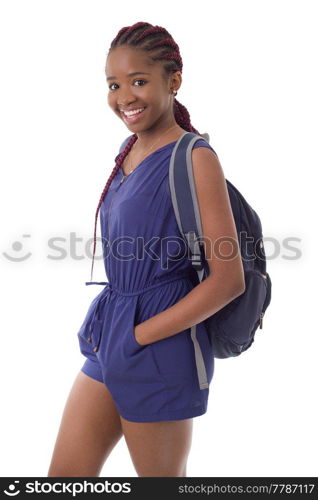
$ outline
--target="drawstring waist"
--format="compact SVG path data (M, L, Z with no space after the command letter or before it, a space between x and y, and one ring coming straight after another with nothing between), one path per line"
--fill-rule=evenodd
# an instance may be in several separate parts
M189 272L172 276L165 279L162 278L157 280L157 282L132 292L125 292L115 287L110 282L86 282L85 285L104 285L105 287L98 300L96 306L92 319L89 326L89 335L86 341L91 344L96 337L96 345L92 347L94 352L98 352L101 339L101 335L103 323L103 319L99 316L101 304L106 304L110 302L113 292L123 296L133 296L140 295L165 284L178 280L185 279L185 278L190 279Z
M136 296L163 285L177 280L186 279L184 278L190 279L189 273L186 273L178 275L171 276L166 279L161 278L157 280L157 282L138 290L131 292L123 292L108 282L86 282L86 285L105 285L105 288L102 292L97 302L96 308L94 312L92 320L89 327L89 337L86 339L88 343L92 343L93 339L96 339L96 345L92 347L94 352L98 352L102 335L103 321L99 314L101 303L108 303L111 299L113 291L114 292L120 295L127 296ZM195 360L197 371L199 386L201 390L208 388L209 386L204 360L200 345L197 338L196 325L191 326L191 337L194 347Z
M169 278L160 278L154 283L132 292L125 292L116 287L109 282L98 282L92 281L84 283L87 285L92 285L96 284L99 285L103 285L113 291L121 295L126 296L132 296L139 295L149 290L170 282L186 278L190 278L189 272L187 272L182 274L170 276Z

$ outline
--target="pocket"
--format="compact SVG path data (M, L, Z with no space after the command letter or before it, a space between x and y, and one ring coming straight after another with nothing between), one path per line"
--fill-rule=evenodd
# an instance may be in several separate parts
M136 338L135 331L134 331L136 326L133 321L133 323L130 325L129 332L129 337L131 340L132 344L135 348L140 349L146 347L150 344L143 345L139 344L139 343Z
M133 321L129 333L129 337L131 340L131 350L129 356L130 360L135 360L139 359L138 363L140 370L143 370L144 374L149 377L149 382L153 377L157 378L162 379L163 374L160 368L155 355L155 346L158 342L154 342L143 345L139 344L136 338L134 330L136 325ZM141 371L138 372L141 374Z
M105 367L107 380L110 385L115 381L120 382L127 387L134 387L134 384L143 382L149 384L155 381L161 380L161 374L160 374L151 349L151 344L141 345L136 339L134 329L137 322L135 321L137 314L130 311L125 318L123 317L119 324L114 325L109 338L109 342L105 350L103 362Z
M139 317L138 310L139 302L137 297L135 304L134 305L134 309L130 317L128 328L128 339L133 349L136 350L141 349L147 346L149 344L143 345L139 344L139 343L136 338L135 332L135 328L139 322L138 315Z
M191 327L175 334L152 343L149 346L153 354L155 363L161 376L166 379L178 380L182 379L191 378L191 374L195 372L195 361L193 343L191 336Z
M102 290L91 302L86 313L84 320L78 332L77 331L77 336L83 338L86 342L91 343L90 338L91 338L90 329L91 322L95 315L95 312L98 305L99 299L103 292Z

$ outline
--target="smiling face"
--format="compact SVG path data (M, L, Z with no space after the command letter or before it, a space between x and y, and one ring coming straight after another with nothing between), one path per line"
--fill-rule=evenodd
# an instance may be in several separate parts
M160 61L153 63L144 51L125 46L121 46L111 50L108 55L105 68L108 90L108 104L115 113L133 133L156 132L163 130L175 123L173 111L173 95L172 90L178 90L181 83L181 74L178 70L165 79L163 66ZM146 108L139 113L129 116L125 115L123 111L140 110Z

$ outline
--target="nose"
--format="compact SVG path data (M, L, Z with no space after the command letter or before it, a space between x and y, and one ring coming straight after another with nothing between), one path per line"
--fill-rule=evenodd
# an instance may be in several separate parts
M117 97L117 103L119 107L125 107L132 103L136 101L136 99L132 93L126 90L122 90L120 94L120 92L118 92Z
M119 108L123 108L127 107L131 104L135 102L135 98L130 97L132 98L126 97L128 98L122 99L119 101L117 101L118 103Z

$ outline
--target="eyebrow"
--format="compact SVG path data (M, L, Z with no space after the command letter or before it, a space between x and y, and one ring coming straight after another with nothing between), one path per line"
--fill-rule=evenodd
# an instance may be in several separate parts
M138 75L143 74L148 74L148 75L151 73L147 72L142 72L136 71L138 72L133 72L128 74L127 76L129 77ZM107 81L112 80L118 78L115 76L110 76L106 79Z

